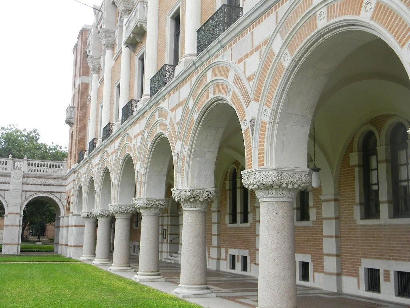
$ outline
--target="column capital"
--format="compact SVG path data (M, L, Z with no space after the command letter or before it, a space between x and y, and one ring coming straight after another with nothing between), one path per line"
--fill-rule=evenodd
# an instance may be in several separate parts
M212 202L215 197L215 188L186 188L182 189L174 188L172 190L172 195L175 201L180 202L183 209L186 210L192 210L196 209L201 210L206 210L210 202Z
M112 214L110 210L108 209L93 209L91 213L92 213L91 215L96 218L107 217L111 216Z
M126 18L127 17L129 16L133 9L135 5L135 0L114 0L115 3L119 10L121 15Z
M134 198L133 200L135 207L136 208L140 211L142 215L159 215L161 210L165 208L168 204L168 200L166 199L143 198L142 198Z
M260 198L272 198L278 200L288 201L292 200L296 191L304 189L311 185L311 171L308 169L284 168L277 168L273 169L269 168L262 168L258 169L250 169L242 171L242 181L245 187L254 190L259 200Z
M102 28L100 31L100 35L104 49L113 49L115 42L115 31L111 29L106 28Z
M98 74L101 67L101 61L100 57L96 57L89 55L87 58L87 62L89 67L92 74Z
M114 215L132 214L137 211L134 205L135 204L129 203L131 204L110 204L109 207L109 211Z

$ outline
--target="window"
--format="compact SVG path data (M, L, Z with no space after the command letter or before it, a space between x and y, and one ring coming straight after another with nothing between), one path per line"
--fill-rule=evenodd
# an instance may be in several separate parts
M139 227L139 215L137 212L134 217L134 219L133 228L136 229Z
M310 219L310 215L309 210L310 212L309 205L309 191L300 191L298 195L297 201L297 205L296 220L299 221L309 221Z
M243 186L240 173L236 167L232 167L229 176L228 201L229 199L229 224L239 224L245 224L249 223L249 192L247 188Z
M178 8L173 14L170 19L170 48L170 52L169 56L170 64L175 65L177 65L179 61L180 51L180 42L181 44L180 35L180 9Z
M300 281L309 282L309 262L301 261L299 263L299 279Z
M241 256L241 271L243 272L247 272L248 265L247 263L248 257L246 256Z
M138 57L137 62L137 72L136 77L137 75L136 82L137 80L136 91L136 97L137 101L141 98L144 92L145 64L145 53L143 53Z
M409 158L406 128L402 123L398 124L392 129L390 137L391 169L391 179L393 202L393 216L396 218L401 218L410 217L410 195Z
M410 272L397 271L396 274L396 295L400 297L403 297L410 298Z
M377 140L375 134L372 132L368 132L365 136L363 140L363 181L364 203L364 207L363 212L362 219L378 219L380 216L379 191L378 174L377 144Z
M231 270L235 270L236 268L236 255L230 254L229 257L229 269Z
M229 223L232 224L236 224L237 222L237 173L236 168L233 168L233 169L230 176L229 187L229 216Z
M365 268L365 283L366 291L380 293L380 271L379 269L371 268Z

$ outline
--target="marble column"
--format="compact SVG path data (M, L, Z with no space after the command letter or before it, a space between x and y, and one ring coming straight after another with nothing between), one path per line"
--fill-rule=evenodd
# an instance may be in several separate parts
M214 189L173 189L172 194L174 199L181 204L183 211L182 246L181 257L181 264L180 283L178 287L173 293L181 297L206 297L214 295L207 285L206 243L206 212L209 205L214 198L215 194Z
M184 54L181 59L174 73L177 74L182 71L190 65L195 58L197 54L197 31L201 25L201 0L186 0L185 9L185 23L184 50Z
M135 210L134 204L126 205L119 205L119 204L111 207L111 211L115 216L115 233L114 244L113 261L112 266L108 269L113 271L117 271L132 270L129 263L130 249L130 230L131 218L132 214Z
M110 248L111 240L110 242L111 230L111 217L109 213L104 211L99 211L97 214L98 220L97 237L96 252L96 256L92 264L110 264Z
M69 216L64 216L63 219L64 223L63 234L63 246L62 255L64 256L68 256L68 241L69 223Z
M64 239L64 225L65 221L64 220L64 216L59 216L59 232L58 234L59 238L58 242L59 242L58 250L58 254L59 254L63 255Z
M136 199L135 204L141 215L141 235L140 244L139 267L137 274L134 278L137 281L161 281L162 279L159 269L159 219L160 211L166 206L166 200L162 199L147 199L143 198L141 199Z
M150 79L157 72L158 40L158 18L159 4L159 0L148 0L147 19L146 49L145 77L144 86L144 92L140 102L145 103L150 97Z
M311 181L311 175L309 170L301 169L256 169L242 171L242 179L244 186L255 191L260 204L259 257L258 296L258 307L263 308L271 308L275 307L292 308L296 307L296 282L295 263L293 199L297 190L304 189L310 185Z
M96 131L97 124L98 104L98 95L99 79L100 61L101 61L99 57L88 56L87 60L91 73L92 77L90 101L90 113L88 127L88 143L94 138L98 138L98 134Z
M83 247L83 251L82 255L80 259L83 260L93 260L95 257L96 234L96 218L92 217L90 213L83 213L82 216L84 221L85 229L84 227Z
M103 46L105 51L104 66L104 76L103 97L102 120L101 130L110 122L111 102L112 75L113 57L113 51L115 40L115 31L104 27L101 31L101 37Z

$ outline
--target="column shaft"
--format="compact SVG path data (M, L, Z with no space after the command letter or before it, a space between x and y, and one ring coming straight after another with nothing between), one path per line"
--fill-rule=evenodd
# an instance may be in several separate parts
M146 50L146 64L145 73L144 96L145 98L150 97L150 80L153 75L157 72L157 60L158 52L157 48L158 34L158 20L159 0L148 0L147 19L147 27Z
M110 254L110 247L111 225L111 217L104 217L98 217L97 239L96 250L96 257L93 262L93 264L107 264L111 261L109 260Z
M88 218L84 218L85 227L84 231L83 250L83 254L81 258L81 259L86 260L90 260L94 259L95 255L96 235L96 219L94 218L86 217Z
M88 142L90 142L93 138L97 138L98 137L98 133L96 133L97 120L98 108L97 99L98 101L98 92L99 80L98 73L93 73L92 76L91 92L90 113L88 132Z
M185 21L185 48L184 57L195 57L197 53L197 31L201 24L201 0L186 0Z
M115 217L116 218L115 225L114 251L113 254L113 263L109 270L130 270L129 260L130 248L129 250L130 234L130 222L131 214L116 214Z
M105 127L110 121L110 114L111 110L110 106L111 102L111 82L113 59L113 49L111 48L106 48L105 51L104 77L103 97L102 120L102 124L101 129Z
M119 111L119 121L121 121L122 113L122 109L127 103L129 99L130 93L130 76L131 56L131 52L129 47L124 44L126 38L125 37L126 33L125 32L125 22L126 18L124 16L123 21L123 38L121 58L121 67L120 84L120 88Z

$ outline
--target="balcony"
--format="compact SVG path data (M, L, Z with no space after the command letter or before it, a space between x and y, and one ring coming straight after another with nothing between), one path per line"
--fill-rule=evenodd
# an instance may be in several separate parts
M93 138L89 143L89 146L88 151L90 155L94 150L96 148L97 142L97 138Z
M79 163L83 160L85 156L85 152L87 151L83 150L79 152L78 155L77 163Z
M168 64L164 64L161 68L150 80L150 93L151 97L153 96L170 81L172 80L174 76L175 66L173 65Z
M121 124L122 124L128 120L133 114L136 109L137 105L137 101L135 99L131 99L122 109Z
M110 137L110 136L113 132L113 123L109 123L103 128L102 137L102 141L104 141Z
M75 107L72 105L71 105L66 108L66 116L65 123L69 125L71 128L74 124L75 112Z
M135 45L141 41L146 31L147 25L147 0L138 0L135 6L130 15L126 21L125 26L125 43L131 45Z
M223 4L197 31L197 53L200 54L204 50L216 39L241 17L243 13L242 7Z

